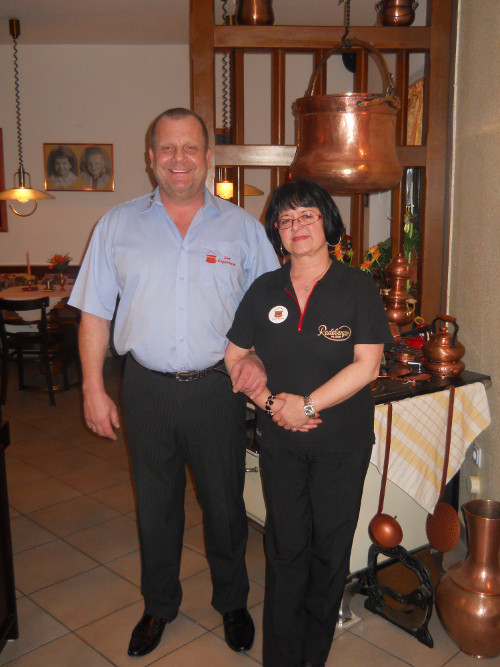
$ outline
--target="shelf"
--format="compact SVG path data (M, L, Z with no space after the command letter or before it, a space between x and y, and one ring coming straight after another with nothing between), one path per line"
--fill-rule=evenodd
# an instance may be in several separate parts
M276 25L272 26L214 26L214 48L218 50L241 49L256 50L281 48L292 51L323 49L340 41L345 31L345 27L305 26L287 26ZM431 29L427 27L409 27L353 26L349 35L369 43L375 44L377 49L381 51L394 51L400 49L404 49L408 51L422 52L430 50L431 42Z

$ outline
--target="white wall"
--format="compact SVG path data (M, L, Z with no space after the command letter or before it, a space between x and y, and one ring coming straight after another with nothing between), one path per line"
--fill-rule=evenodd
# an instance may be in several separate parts
M99 217L111 207L150 191L151 185L146 172L145 141L147 127L156 115L170 106L190 106L189 63L189 46L41 46L23 45L21 37L18 45L24 164L25 169L30 172L33 187L43 190L43 143L112 143L114 148L115 192L52 192L57 199L40 201L36 212L28 218L17 217L9 209L8 220L9 232L0 234L0 265L22 264L28 250L32 264L44 264L49 256L57 252L69 252L75 263L79 263L92 229ZM13 174L18 169L12 46L3 44L0 48L0 89L2 96L0 111L0 126L3 132L6 187L12 187Z

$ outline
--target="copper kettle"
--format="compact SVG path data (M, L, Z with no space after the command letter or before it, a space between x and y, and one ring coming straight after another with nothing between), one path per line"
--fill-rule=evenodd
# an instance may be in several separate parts
M424 363L425 368L435 375L441 377L448 377L459 374L466 366L461 360L465 353L465 346L457 340L457 335L459 328L455 318L447 315L440 314L432 321L431 328L431 334L429 340L425 342L422 348L422 352L425 358ZM453 334L449 333L446 326L441 327L438 333L436 329L436 322L439 320L451 323L454 327Z

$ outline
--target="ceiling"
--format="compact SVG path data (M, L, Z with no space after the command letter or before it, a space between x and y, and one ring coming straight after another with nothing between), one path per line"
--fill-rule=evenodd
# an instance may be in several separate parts
M0 44L12 43L8 22L9 18L18 18L21 24L20 44L189 44L189 0L0 0ZM273 0L275 24L316 25L343 25L345 8L340 0ZM352 0L351 19L353 25L372 25L376 23L375 0ZM215 0L217 22L221 22L222 0ZM235 12L235 0L227 0L227 11L231 14Z

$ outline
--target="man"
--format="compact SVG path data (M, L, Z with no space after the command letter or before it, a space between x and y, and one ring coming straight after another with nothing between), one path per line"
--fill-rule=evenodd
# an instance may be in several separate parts
M122 392L125 419L137 498L145 613L133 631L128 652L132 656L146 655L158 645L165 625L176 617L182 596L179 574L184 522L185 460L189 461L204 514L206 550L213 583L212 606L222 614L227 644L236 651L249 650L254 640L254 626L246 607L249 584L245 564L247 528L243 499L245 444L245 397L238 391L261 392L267 379L258 357L250 354L228 378L222 363L226 342L225 336L244 292L259 274L277 268L278 261L260 223L241 209L210 194L204 185L210 158L207 130L202 119L187 109L165 111L152 124L149 156L158 186L152 194L114 208L97 225L71 297L71 304L81 309L80 349L83 371L84 414L88 426L102 437L116 438L113 428L120 426L116 407L104 389L102 371L116 299L120 298L115 320L114 343L118 353L127 354Z

